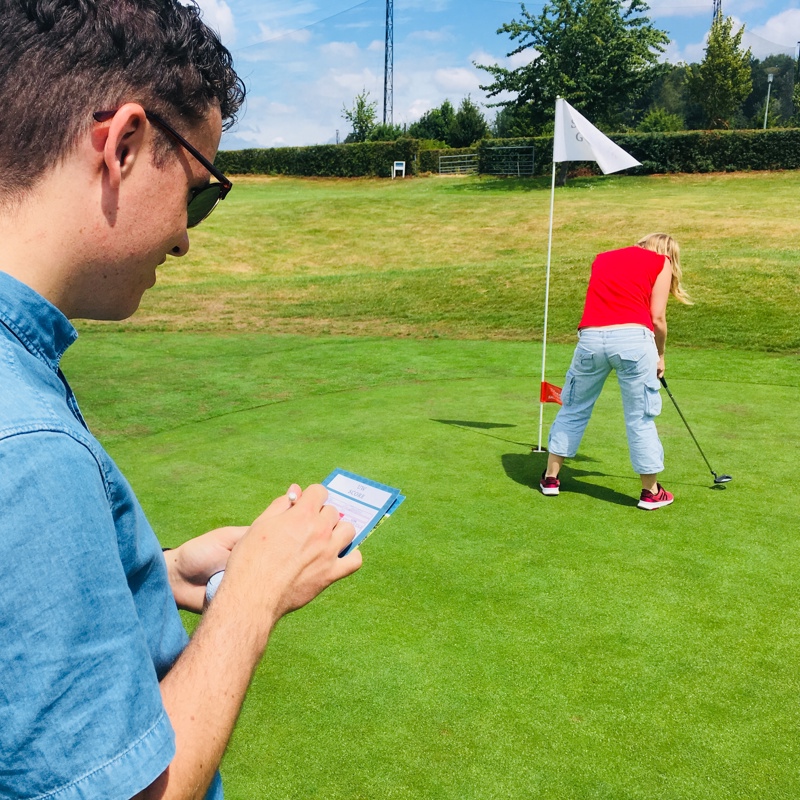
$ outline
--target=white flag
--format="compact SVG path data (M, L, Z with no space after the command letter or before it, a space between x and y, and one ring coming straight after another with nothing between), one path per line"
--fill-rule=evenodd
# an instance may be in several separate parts
M559 97L556 102L553 162L576 161L596 161L604 174L612 173L641 164L612 141L563 99Z

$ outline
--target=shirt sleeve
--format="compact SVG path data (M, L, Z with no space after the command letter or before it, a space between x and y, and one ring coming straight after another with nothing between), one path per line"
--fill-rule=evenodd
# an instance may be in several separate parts
M120 556L114 517L103 472L90 448L65 433L31 432L0 439L0 731L0 797L63 800L126 800L151 783L174 757L174 734L162 703L155 667Z

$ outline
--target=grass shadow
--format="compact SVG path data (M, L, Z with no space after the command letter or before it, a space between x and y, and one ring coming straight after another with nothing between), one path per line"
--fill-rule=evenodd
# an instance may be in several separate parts
M579 480L581 478L599 476L608 478L607 474L596 470L576 468L570 464L564 464L560 470L561 492L583 494L605 502L626 506L636 506L638 498L620 493L612 489ZM501 457L502 465L508 477L522 485L538 491L540 477L547 463L547 452L532 452L527 454L513 453L505 454ZM570 461L594 461L594 459L579 455Z
M550 189L550 177L493 177L481 176L480 179L462 183L454 182L447 190L454 193L465 192L475 193L490 192L504 192L511 193L541 191Z
M533 445L527 442L519 442L485 432L487 430L501 428L509 428L516 427L516 424L483 422L479 421L468 421L431 418L431 421L455 427L467 431L524 447L532 447Z
M506 423L497 423L473 421L442 419L433 419L432 421L459 427L482 429L507 428L516 427L516 424Z

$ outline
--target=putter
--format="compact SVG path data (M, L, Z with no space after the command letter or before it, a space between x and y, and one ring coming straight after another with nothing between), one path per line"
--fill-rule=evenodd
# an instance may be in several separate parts
M714 479L714 484L722 484L732 481L732 476L725 474L719 475L712 469L711 465L703 452L701 447L679 407L667 384L663 376L658 379L667 392L675 407L696 445L700 453L708 467Z

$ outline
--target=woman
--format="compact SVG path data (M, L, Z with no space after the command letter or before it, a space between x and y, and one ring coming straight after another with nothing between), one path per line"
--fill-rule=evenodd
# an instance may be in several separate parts
M560 484L557 476L565 458L575 456L595 403L611 370L615 371L621 389L631 463L643 482L638 508L652 510L671 504L675 498L657 482L658 473L663 470L663 450L655 426L655 418L662 410L658 379L665 374L664 351L667 332L666 310L669 293L684 304L692 304L681 284L680 252L677 242L667 234L655 233L644 237L634 246L598 254L593 264L582 318L579 325L579 341L561 393L562 406L550 430L548 445L549 458L539 486L544 495L558 495Z

